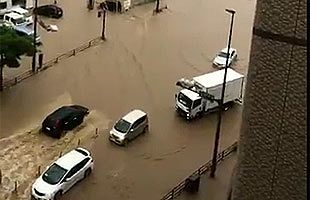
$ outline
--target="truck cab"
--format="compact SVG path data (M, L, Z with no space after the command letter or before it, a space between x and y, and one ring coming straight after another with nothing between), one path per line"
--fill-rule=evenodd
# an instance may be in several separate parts
M186 117L188 120L196 117L203 113L204 107L203 109L205 103L205 99L204 99L197 93L187 89L182 89L176 94L175 95L176 107L175 107L177 112L182 116Z
M15 29L18 25L19 26L27 25L27 21L25 20L24 16L13 12L8 13L4 14L4 16L3 20L8 23Z

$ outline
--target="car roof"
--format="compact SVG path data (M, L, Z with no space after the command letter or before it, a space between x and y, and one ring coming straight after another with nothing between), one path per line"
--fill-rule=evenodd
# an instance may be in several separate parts
M199 94L188 89L182 89L181 92L182 93L188 97L193 101L200 98Z
M65 169L69 170L77 164L83 160L88 157L79 152L74 149L75 150L72 150L55 161L55 163Z
M48 117L53 119L54 118L59 118L57 117L61 118L65 117L79 110L70 106L63 106L59 108L49 115Z
M221 52L227 53L228 48L226 47L222 49ZM230 54L233 50L235 51L237 50L231 47L230 48L230 52L229 50Z
M14 12L10 12L6 14L6 16L10 16L9 17L14 19L23 18L23 16L17 13Z
M9 10L13 11L23 14L28 13L28 11L27 10L20 7L13 7Z
M121 119L123 119L129 122L129 123L133 123L138 119L146 115L148 115L143 111L138 109L134 109L136 110L133 110L127 114Z

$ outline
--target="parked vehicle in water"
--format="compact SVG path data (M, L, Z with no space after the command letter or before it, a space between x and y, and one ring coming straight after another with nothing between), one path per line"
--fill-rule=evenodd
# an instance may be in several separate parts
M213 65L218 66L216 67L224 68L226 64L227 56L227 54L228 48L224 48L217 54L213 61ZM230 48L229 52L228 67L232 67L230 66L236 61L237 57L237 53L236 49L232 48Z
M11 8L10 11L11 12L12 12L22 15L26 21L27 24L31 24L33 23L33 19L31 13L27 10L23 8L22 8L19 6L15 6Z
M148 117L146 113L144 111L136 109L130 112L123 117L119 120L115 124L110 132L110 136L109 137L110 141L112 141L120 145L127 146L129 141L133 140L135 138L141 134L149 131L149 126Z
M27 37L32 40L33 40L34 35L34 31L32 26L31 25L30 23L29 25L23 26L16 26L15 30L18 35L21 36ZM36 44L42 44L41 41L40 36L37 32L36 39Z
M73 129L79 125L84 121L84 117L88 115L89 113L89 109L85 107L78 105L72 105L68 106L63 106L52 113L45 118L42 124L42 131L48 134L53 137L60 138L63 132L64 131Z
M224 69L209 73L208 73L195 77L191 80L185 79L181 79L175 84L183 88L175 94L175 106L177 113L189 120L202 115L203 114L210 112L217 108L218 108L218 100L220 100L224 77ZM229 67L227 70L226 84L226 88L223 102L225 106L229 106L235 101L241 101L243 92L244 75L240 74Z
M33 13L37 13L37 15L40 15L52 18L54 18L58 19L62 17L63 16L63 12L62 8L59 7L55 5L44 5L40 6L33 10Z
M12 27L15 29L18 26L23 26L27 25L27 22L23 15L18 14L13 12L11 12L4 14L4 16L3 21L7 23Z
M31 200L59 200L63 194L76 184L77 182L86 178L90 175L93 169L94 165L93 159L89 151L83 148L79 147L62 156L49 166L47 168L36 180L32 186L31 193Z

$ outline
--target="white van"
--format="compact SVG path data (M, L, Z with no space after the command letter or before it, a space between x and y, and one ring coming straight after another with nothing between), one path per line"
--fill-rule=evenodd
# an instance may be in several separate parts
M28 10L24 9L19 6L15 6L14 8L13 6L11 10L10 8L10 12L13 12L21 15L24 16L25 21L26 19L27 24L32 24L33 22L33 18L31 14Z

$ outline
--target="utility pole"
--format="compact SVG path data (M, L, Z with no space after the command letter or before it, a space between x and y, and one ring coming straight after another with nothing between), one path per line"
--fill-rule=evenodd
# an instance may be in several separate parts
M159 10L159 0L156 0L156 10L155 8L156 13L157 13L161 12Z
M230 9L226 9L224 10L232 15L231 20L229 36L228 43L225 68L224 73L224 78L221 95L221 98L219 102L218 121L217 127L215 135L214 149L213 152L212 163L210 177L213 178L215 177L215 173L217 164L217 158L218 150L220 135L221 124L222 116L223 105L225 92L226 82L227 71L229 58L230 54L230 50L232 35L233 24L235 11Z
M37 50L36 45L37 29L37 12L38 0L35 0L35 6L34 10L35 8L34 19L34 32L33 37L34 53L32 59L32 72L35 73L36 69L36 54Z
M102 6L102 10L98 11L98 18L102 17L101 16L101 14L103 14L102 25L102 31L101 36L102 40L106 40L105 31L106 21L106 17L107 13L105 8L103 7Z

